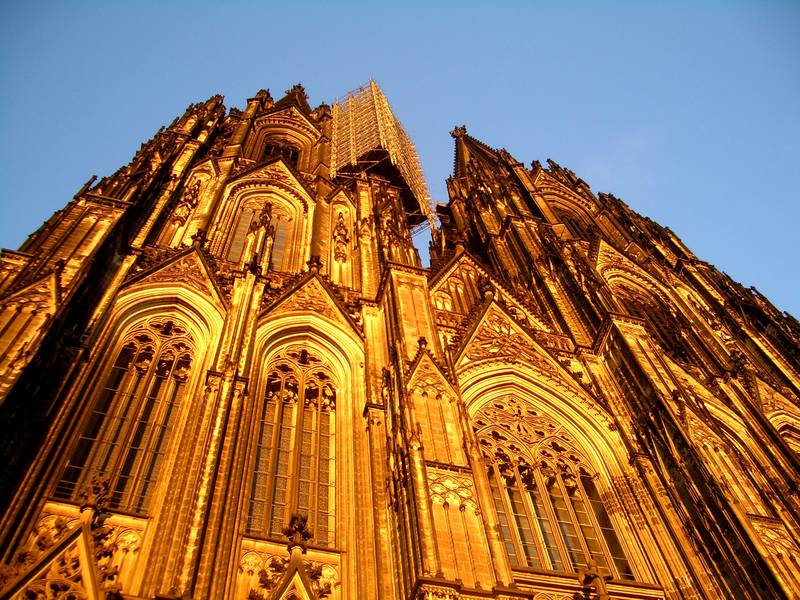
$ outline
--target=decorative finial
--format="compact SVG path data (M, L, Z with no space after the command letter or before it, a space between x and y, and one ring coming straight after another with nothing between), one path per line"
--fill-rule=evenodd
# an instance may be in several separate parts
M495 294L495 289L493 284L487 277L481 276L478 280L478 287L480 291L484 298L488 300L493 298Z
M450 133L453 138L457 139L467 134L467 130L465 124L460 126L456 126Z
M198 229L196 233L191 237L193 246L199 248L204 244L205 240L205 233L203 229Z
M289 525L283 530L283 534L287 537L289 541L287 547L290 553L294 548L299 547L303 554L307 548L307 542L312 536L312 532L308 529L307 516L298 514L292 514Z
M308 261L307 260L307 265L309 270L312 274L316 274L320 271L322 266L322 262L320 256L316 255L312 255Z
M428 343L426 338L423 336L418 339L418 346L420 350L424 351L426 348Z
M80 511L89 509L93 511L102 511L107 501L110 484L109 479L93 476L86 486L78 493L81 499Z
M299 83L298 83L284 93L288 96L294 94L298 94L303 97L307 99L308 97L303 86Z
M606 582L612 578L611 576L602 574L598 565L594 558L590 557L589 558L586 568L579 570L578 575L579 584L583 587L586 592L595 591L597 600L610 600Z

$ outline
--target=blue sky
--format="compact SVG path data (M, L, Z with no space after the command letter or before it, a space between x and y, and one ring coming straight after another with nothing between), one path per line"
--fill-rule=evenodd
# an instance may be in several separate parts
M613 192L639 212L673 229L693 251L746 285L755 285L781 309L800 315L798 260L800 116L800 3L762 2L510 2L493 4L474 2L407 3L401 8L376 3L162 2L17 2L5 2L0 9L5 31L0 43L0 129L6 141L0 148L0 246L14 248L50 214L65 204L91 175L107 175L128 161L139 145L191 103L221 92L228 106L240 106L262 86L277 96L299 80L307 88L312 105L333 100L374 76L417 146L434 201L446 201L444 180L452 170L452 126L465 122L470 133L494 147L504 147L525 164L550 157L573 170L597 191Z

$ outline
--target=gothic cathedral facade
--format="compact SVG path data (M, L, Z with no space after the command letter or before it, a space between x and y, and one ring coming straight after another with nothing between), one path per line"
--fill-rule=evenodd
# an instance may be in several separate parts
M0 597L18 599L412 599L599 600L800 598L800 323L694 255L671 231L641 216L611 194L594 194L582 179L556 163L524 165L455 127L455 158L448 202L432 206L415 150L373 81L333 104L312 108L299 84L276 101L263 89L241 110L225 108L219 95L195 105L144 144L129 164L101 181L91 180L18 249L0 255L0 508ZM411 235L431 227L430 268L423 268Z

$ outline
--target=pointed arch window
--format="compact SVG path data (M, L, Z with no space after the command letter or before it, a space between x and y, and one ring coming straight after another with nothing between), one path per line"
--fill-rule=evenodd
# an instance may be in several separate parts
M512 565L570 572L575 572L586 566L591 558L616 579L633 579L633 574L600 494L590 467L557 424L513 397L506 397L485 407L477 414L474 424L481 448L488 465L488 476L503 542Z
M255 461L250 487L250 497L246 528L247 534L280 540L291 515L297 513L307 516L313 536L311 543L321 546L333 546L335 539L335 424L336 388L333 378L320 359L299 347L291 347L269 366L257 427Z
M681 336L681 328L676 315L672 313L662 300L638 289L625 285L617 285L612 287L613 291L621 298L624 309L632 315L645 320L649 330L661 346L675 358L683 362L689 362L692 356L690 349Z
M288 260L289 251L288 244L290 231L291 217L281 214L277 214L275 222L274 239L271 253L269 266L270 270L281 271L285 271L289 269Z
M240 262L244 249L247 235L250 229L252 223L256 217L256 207L248 205L242 208L237 219L232 232L226 256L228 261L236 262Z
M126 337L95 398L92 410L70 455L54 492L55 498L76 501L82 488L95 476L110 479L109 507L138 513L145 512L150 504L163 464L165 454L183 398L192 362L193 341L185 326L172 319L153 319L139 327Z
M258 197L249 199L241 206L228 236L225 257L228 261L239 262L246 246L248 234L255 228L262 225L266 226L267 236L271 238L269 269L279 271L287 271L291 268L292 230L293 219L284 206L269 197Z

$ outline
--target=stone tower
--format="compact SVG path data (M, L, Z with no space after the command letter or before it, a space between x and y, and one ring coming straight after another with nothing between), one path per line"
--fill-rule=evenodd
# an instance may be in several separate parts
M241 110L226 110L218 96L193 106L143 146L128 166L99 181L91 180L18 249L0 255L0 560L0 595L11 598L164 599L610 599L774 598L800 595L800 468L800 323L692 254L671 231L639 215L611 194L595 194L573 172L551 161L528 168L457 127L449 203L436 205L435 217L415 151L377 85L372 82L333 104L312 108L301 85L276 101L263 89ZM430 268L422 268L411 233L431 226Z

